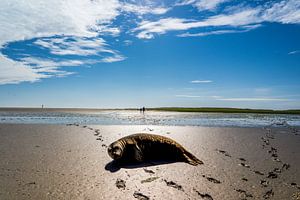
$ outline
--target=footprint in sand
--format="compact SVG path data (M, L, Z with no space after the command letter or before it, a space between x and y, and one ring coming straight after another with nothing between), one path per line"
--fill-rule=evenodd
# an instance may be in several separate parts
M284 170L289 170L290 166L290 164L286 163L283 164L281 169Z
M296 184L298 183L293 182L292 181L291 186L293 186L300 190L300 186L298 185Z
M164 179L164 182L168 185L166 186L172 187L178 190L183 191L184 191L181 185L178 184L172 181L168 181Z
M254 171L254 173L259 175L263 175L265 174L259 171Z
M160 178L158 177L151 177L146 179L141 181L142 185L144 183L148 183L156 180Z
M145 168L144 167L144 171L147 173L151 174L155 174L155 172L151 170L149 170Z
M126 187L126 182L125 181L121 179L117 179L116 183L115 184L118 189L123 189L123 191Z
M253 195L244 190L240 189L233 189L236 191L242 194L247 198L249 197L253 197Z
M248 179L243 177L241 180L246 181L248 181Z
M239 165L245 167L246 168L250 168L250 166L249 165L244 163L240 163Z
M264 199L268 199L272 197L274 194L273 190L271 189L272 190L268 190L263 196Z
M269 178L273 179L278 178L278 175L272 171L270 173L269 171L267 178Z
M216 179L211 177L207 177L204 175L201 176L207 179L207 180L211 182L216 184L220 184L222 182Z
M133 197L139 200L147 200L151 199L147 196L139 192L134 192L133 196L135 196Z
M217 151L222 154L223 154L228 157L232 157L231 156L227 151L216 149L216 151Z
M207 200L213 200L212 196L206 193L203 193L205 194L198 192L200 191L195 190L196 192L202 199Z
M269 182L265 180L261 180L260 183L263 187L267 187L269 184Z

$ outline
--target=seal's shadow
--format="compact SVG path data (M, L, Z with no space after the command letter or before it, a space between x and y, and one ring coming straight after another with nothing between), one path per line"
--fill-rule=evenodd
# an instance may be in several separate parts
M105 170L109 171L113 173L116 172L122 168L129 169L140 168L152 166L167 164L173 163L179 161L171 160L156 160L145 162L119 162L115 160L112 161L106 164L105 169Z

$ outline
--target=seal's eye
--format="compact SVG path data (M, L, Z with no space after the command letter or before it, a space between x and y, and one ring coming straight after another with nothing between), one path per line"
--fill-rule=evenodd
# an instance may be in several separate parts
M121 156L122 152L121 148L117 147L115 147L114 149L113 147L113 151L112 154L118 157Z

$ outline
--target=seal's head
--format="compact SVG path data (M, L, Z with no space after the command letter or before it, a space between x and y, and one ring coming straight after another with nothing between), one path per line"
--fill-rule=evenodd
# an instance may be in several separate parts
M122 143L121 143L117 141L109 145L108 149L108 153L111 158L114 159L118 159L122 157L124 148L123 149Z

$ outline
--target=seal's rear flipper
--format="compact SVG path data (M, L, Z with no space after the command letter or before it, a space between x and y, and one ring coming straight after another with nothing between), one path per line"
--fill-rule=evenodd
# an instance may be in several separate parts
M192 154L189 152L185 150L184 155L185 158L187 163L191 164L192 165L197 166L199 164L204 164L204 163Z

